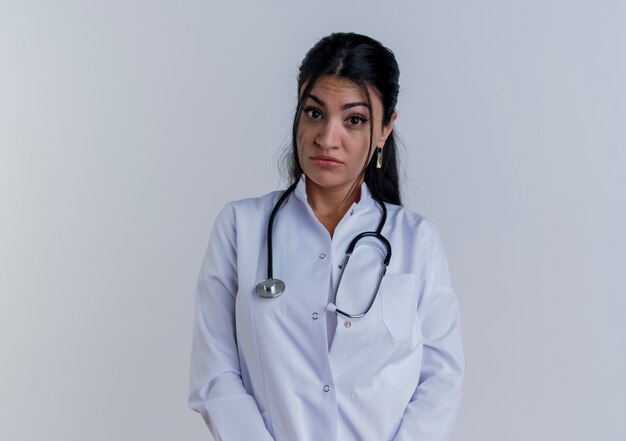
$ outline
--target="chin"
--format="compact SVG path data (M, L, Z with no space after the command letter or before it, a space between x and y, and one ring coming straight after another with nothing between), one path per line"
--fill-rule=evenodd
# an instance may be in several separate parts
M304 172L307 179L317 186L323 188L328 189L339 188L344 186L351 185L354 181L354 179L344 178L346 177L332 176L327 173L310 173Z

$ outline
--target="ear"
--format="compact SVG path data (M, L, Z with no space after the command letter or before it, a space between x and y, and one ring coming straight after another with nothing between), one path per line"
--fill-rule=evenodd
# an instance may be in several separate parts
M398 115L396 111L394 111L391 116L389 123L383 127L383 131L378 143L377 142L377 147L382 148L384 145L389 135L391 134L394 127L395 120L396 120Z

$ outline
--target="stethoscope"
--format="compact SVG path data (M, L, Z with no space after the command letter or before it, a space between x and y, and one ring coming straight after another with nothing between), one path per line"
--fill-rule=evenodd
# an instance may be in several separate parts
M341 271L337 287L334 293L334 303L332 302L327 305L327 310L336 312L350 318L358 318L364 316L371 308L374 303L378 293L382 279L385 274L390 261L392 252L390 243L381 233L383 227L386 221L387 211L384 203L378 199L374 198L381 208L382 213L380 221L376 231L363 232L354 237L347 248L345 257L343 263L340 265ZM372 237L382 242L386 250L381 271L378 278L377 283L376 290L366 310L359 314L351 314L340 309L336 306L338 293L342 278L350 257L352 254L359 240L367 237ZM272 232L275 217L280 207L287 197L296 187L297 181L287 189L280 198L274 207L269 217L267 229L267 256L268 260L267 273L267 279L258 283L255 288L255 291L258 296L264 298L275 298L281 295L285 289L285 283L281 280L273 277L272 244Z

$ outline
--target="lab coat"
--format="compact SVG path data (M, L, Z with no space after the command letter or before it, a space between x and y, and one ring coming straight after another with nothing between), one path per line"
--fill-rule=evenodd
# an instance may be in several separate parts
M401 206L386 204L388 215L382 233L392 245L392 258L369 313L353 320L326 309L334 300L346 248L353 237L364 231L375 231L381 216L380 208L363 182L360 200L352 205L336 228L332 240L327 230L319 223L307 201L304 176L276 215L273 231L273 277L282 279L287 287L282 295L273 299L259 298L254 291L256 284L267 277L266 225L271 211L282 192L274 192L261 197L228 203L217 216L202 265L197 288L191 360L189 407L200 413L217 441L417 441L448 441L459 407L463 374L463 354L458 301L452 288L446 258L438 232L431 222ZM385 248L370 238L357 247L348 264L337 292L337 307L353 314L364 312L374 295Z

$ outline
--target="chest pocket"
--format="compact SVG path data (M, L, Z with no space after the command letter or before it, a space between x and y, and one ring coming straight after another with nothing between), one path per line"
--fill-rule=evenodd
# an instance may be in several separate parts
M393 340L399 341L409 344L415 344L418 337L415 335L419 328L417 310L418 290L417 277L411 273L405 274L388 274L384 276L380 286L380 293L382 301L382 316L383 322Z

